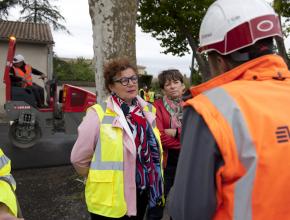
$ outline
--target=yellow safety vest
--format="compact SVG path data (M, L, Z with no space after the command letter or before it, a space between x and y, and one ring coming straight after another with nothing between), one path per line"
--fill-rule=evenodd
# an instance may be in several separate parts
M142 90L144 92L144 96L143 99L147 102L151 101L150 100L150 95L148 91L147 93L144 89L140 89L139 92L140 97L141 95Z
M155 93L152 91L150 91L148 92L149 96L149 102L153 103L155 101L154 96Z
M119 218L125 215L127 211L127 207L124 194L124 182L123 149L123 130L118 127L112 127L112 123L117 114L104 106L105 112L100 104L96 104L92 107L96 111L101 122L100 129L100 133L92 160L86 184L85 192L86 202L89 212L112 218ZM159 131L155 125L153 125L153 130L160 147L161 165L162 163L162 150ZM152 105L144 107L143 111L150 111L153 113L157 111Z
M11 186L5 181L0 179L0 202L6 205L9 209L12 215L17 216L18 212L17 208L17 204L15 195L11 188ZM15 191L16 187L16 183L14 179L10 173L11 171L11 166L9 158L5 155L1 149L0 150L0 177L4 178L9 182L11 183Z

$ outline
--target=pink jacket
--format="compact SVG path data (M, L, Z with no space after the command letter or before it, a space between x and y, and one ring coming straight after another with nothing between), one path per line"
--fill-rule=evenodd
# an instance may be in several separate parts
M110 96L107 103L107 107L118 114L112 123L114 127L119 127L123 129L124 162L124 186L125 198L127 205L127 216L135 216L137 212L136 195L136 184L135 180L136 160L136 148L133 136L122 111L118 105L114 102ZM90 162L93 156L96 144L99 137L99 132L100 122L97 114L94 109L91 108L87 113L82 122L78 128L78 137L73 147L71 155L71 163L80 167L86 167L86 168L90 166ZM149 112L143 112L148 122L152 125L156 117L153 113ZM137 96L138 101L142 107L149 105L141 97Z

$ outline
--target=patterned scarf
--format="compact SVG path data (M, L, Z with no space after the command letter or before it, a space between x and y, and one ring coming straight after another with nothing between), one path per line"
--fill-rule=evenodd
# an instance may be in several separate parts
M182 106L183 102L181 98L179 99L172 100L170 99L166 96L164 96L163 99L163 103L165 108L169 113L171 117L170 120L170 128L179 128L181 127L182 113Z
M112 95L113 100L119 105L123 112L126 118L128 124L133 135L135 142L137 155L136 160L136 185L138 189L143 190L149 190L149 206L154 207L162 202L162 180L160 160L160 156L159 147L153 132L142 111L142 108L138 102L137 98L135 98L130 106L114 93Z

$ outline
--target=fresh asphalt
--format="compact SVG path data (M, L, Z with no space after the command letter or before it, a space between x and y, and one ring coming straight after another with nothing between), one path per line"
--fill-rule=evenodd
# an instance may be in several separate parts
M35 168L46 167L57 166L70 164L70 156L71 150L75 141L77 137L76 135L69 135L62 133L56 133L47 137L42 137L36 145L31 148L25 149L20 149L12 146L9 140L8 133L9 128L9 124L5 123L0 123L0 147L7 156L11 159L12 163L12 169L18 169Z

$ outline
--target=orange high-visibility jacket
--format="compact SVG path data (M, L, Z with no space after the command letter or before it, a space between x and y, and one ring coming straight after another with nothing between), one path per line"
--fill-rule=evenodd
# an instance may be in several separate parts
M15 75L24 79L24 83L23 81L22 87L32 86L32 67L30 65L26 64L25 67L25 71L24 73L21 69L14 66L13 67L15 74Z
M187 101L187 105L191 105L204 119L215 139L223 158L224 162L216 174L217 194L217 209L213 219L218 220L245 220L290 219L290 91L290 73L281 57L274 55L266 55L248 62L192 89L192 94L194 98Z

